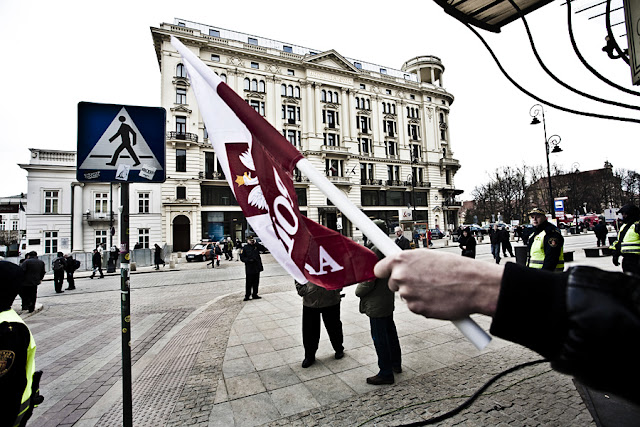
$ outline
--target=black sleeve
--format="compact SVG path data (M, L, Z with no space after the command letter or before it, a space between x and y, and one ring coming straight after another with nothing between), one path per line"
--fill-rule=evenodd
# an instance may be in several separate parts
M27 354L27 350L30 339L29 332L25 325L18 323L10 323L4 322L0 324L0 361L6 371L0 375L0 405L3 409L0 418L8 422L6 424L0 419L0 425L12 425L18 414L20 408L23 392L27 382L25 373Z
M548 358L553 358L558 355L564 338L567 332L565 299L564 292L568 275L527 268L514 263L506 263L503 275L498 303L491 327L490 332L499 337L522 345L531 349Z
M561 251L563 247L564 240L561 234L556 231L547 232L544 238L544 245L545 257L542 269L549 271L554 271L559 261Z

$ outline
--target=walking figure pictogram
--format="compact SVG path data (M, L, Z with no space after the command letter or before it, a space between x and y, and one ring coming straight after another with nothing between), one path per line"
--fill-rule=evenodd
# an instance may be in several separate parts
M122 122L118 130L109 140L110 144L112 142L120 135L122 142L113 155L112 160L105 165L115 166L118 157L123 150L126 149L135 163L132 166L136 166L140 164L140 162L134 151L132 147L136 145L136 141L137 135L133 130L128 124L124 123L126 119L124 116L120 116L118 121ZM130 141L129 133L132 135L132 141Z

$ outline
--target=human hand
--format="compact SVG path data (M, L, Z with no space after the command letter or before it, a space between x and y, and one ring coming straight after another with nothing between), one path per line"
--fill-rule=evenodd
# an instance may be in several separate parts
M406 302L409 309L414 312L428 317L449 320L457 320L476 312L493 316L497 303L501 280L504 267L446 253L440 253L426 249L420 249L411 251L404 251L383 259L376 264L374 272L378 278L389 278L389 288L393 291L397 291Z

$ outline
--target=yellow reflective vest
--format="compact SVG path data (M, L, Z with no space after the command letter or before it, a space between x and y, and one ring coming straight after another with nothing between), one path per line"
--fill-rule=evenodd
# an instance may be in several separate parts
M544 262L545 258L544 243L544 239L546 235L546 230L543 230L535 236L530 248L529 258L527 262L527 267L538 269L542 269ZM563 248L560 248L560 254L558 263L555 268L554 271L562 272L564 269L564 257Z
M620 238L624 231L628 228L620 244L620 252L623 256L626 254L640 254L640 235L636 231L636 226L640 221L636 221L635 223L627 224L626 223L621 226L619 231L617 240L610 246L610 249L617 250L617 246L619 242Z
M32 392L32 382L35 371L35 358L36 346L35 341L30 331L29 330L30 340L27 350L26 365L24 375L26 375L26 384L22 394L21 403L18 415L13 424L13 426L19 426L23 417L29 408ZM13 309L0 312L0 323L6 322L11 323L20 323L26 325L22 319Z

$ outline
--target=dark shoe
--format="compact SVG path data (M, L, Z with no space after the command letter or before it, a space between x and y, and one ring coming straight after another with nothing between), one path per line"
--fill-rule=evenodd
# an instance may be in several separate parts
M394 383L394 379L393 377L387 378L381 377L377 375L375 375L375 376L367 378L366 381L369 384L375 385L392 384Z
M28 311L29 313L33 313L35 309L34 308L30 308Z
M334 357L336 358L334 359L338 359L338 360L343 358L344 356L344 351L338 351L340 352L336 352Z
M315 363L315 358L305 358L301 364L302 368L307 368L311 366Z
M92 279L94 278L94 277L93 275L88 278Z
M65 288L65 290L74 290L77 288L73 287L67 287L69 288Z
M402 369L399 365L398 367L392 367L392 371L397 374L402 373Z
M248 301L251 299L247 296L245 296L243 300L244 301Z
M63 290L57 291L56 289L56 293L64 293L64 291Z
M105 277L103 274L102 276L98 277L101 279Z
M263 298L258 295L253 295L252 298L255 299L260 299Z

